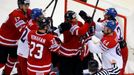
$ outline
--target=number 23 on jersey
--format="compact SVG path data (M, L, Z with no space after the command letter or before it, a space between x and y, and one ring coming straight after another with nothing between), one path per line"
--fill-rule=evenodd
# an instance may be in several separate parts
M31 47L29 55L32 57L36 58L37 59L41 59L42 58L44 46L42 44L36 43L32 41L31 40L32 49ZM33 52L35 49L36 51L37 52ZM37 49L38 50L36 50L36 49Z

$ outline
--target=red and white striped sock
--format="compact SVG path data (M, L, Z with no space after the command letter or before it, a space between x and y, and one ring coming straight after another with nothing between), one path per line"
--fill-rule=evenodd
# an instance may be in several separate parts
M5 67L4 71L6 75L10 75L11 72L17 59L16 58L8 57L7 62L5 66Z

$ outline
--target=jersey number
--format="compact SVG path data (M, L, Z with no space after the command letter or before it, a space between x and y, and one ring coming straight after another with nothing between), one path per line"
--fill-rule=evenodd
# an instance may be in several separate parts
M122 37L121 34L122 36L121 31L120 27L117 27L117 33L119 34L119 38L121 41Z
M116 48L116 54L120 56L121 56L121 50L119 44Z
M28 29L26 28L23 35L22 34L21 41L24 43L26 39L25 38L28 32Z
M44 46L41 44L36 44L35 42L31 42L32 48L30 50L30 56L32 57L33 56L37 59L41 59L42 58ZM37 52L33 54L32 52L36 49L34 48L38 48Z

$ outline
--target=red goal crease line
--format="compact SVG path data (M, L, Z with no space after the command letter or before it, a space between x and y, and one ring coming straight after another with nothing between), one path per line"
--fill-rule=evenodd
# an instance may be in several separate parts
M116 15L122 18L123 18L124 22L124 38L126 41L126 36L127 24L127 20L126 16L119 14ZM71 0L77 2L84 5L89 6L93 8L95 8L95 7L96 6L91 4L78 0ZM67 5L68 1L69 0L65 0L65 5L64 10L65 8L64 12L68 11L67 10L67 6L68 4ZM105 9L98 7L96 7L96 9L103 11L105 11Z

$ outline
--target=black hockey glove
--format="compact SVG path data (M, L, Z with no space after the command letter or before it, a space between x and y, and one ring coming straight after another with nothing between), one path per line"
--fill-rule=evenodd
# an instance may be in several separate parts
M69 30L71 28L71 24L68 22L65 22L61 23L58 27L58 28L61 34L62 33L65 31Z
M79 12L80 17L86 22L91 23L92 22L92 18L86 15L88 14L82 10Z
M51 31L54 31L58 28L54 26L50 28L53 30Z
M119 42L120 46L120 48L123 48L127 46L126 41L124 39Z
M96 28L95 25L93 25L89 27L88 34L91 36L93 36L95 33ZM93 21L92 24L94 24Z

